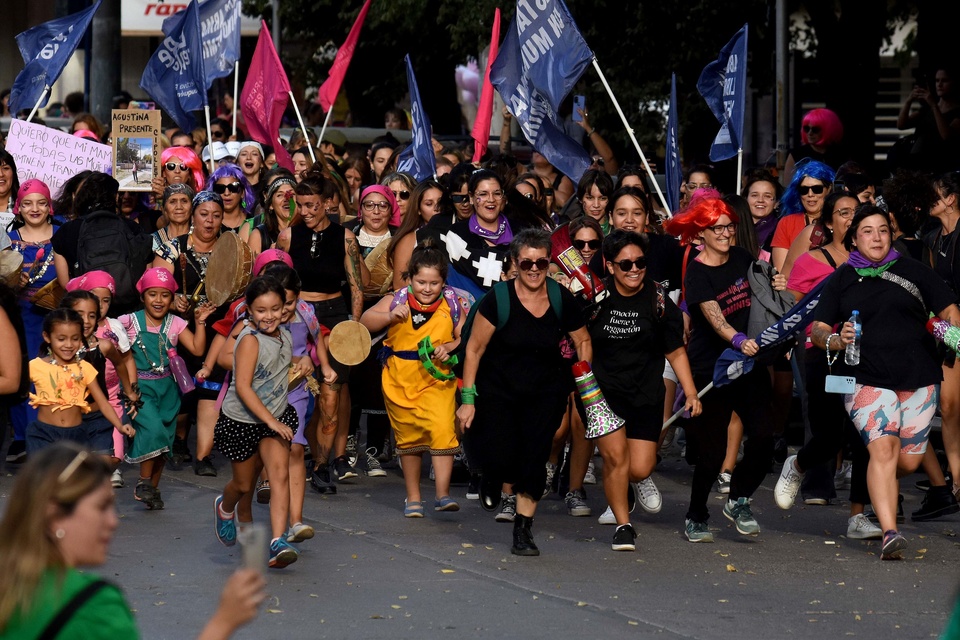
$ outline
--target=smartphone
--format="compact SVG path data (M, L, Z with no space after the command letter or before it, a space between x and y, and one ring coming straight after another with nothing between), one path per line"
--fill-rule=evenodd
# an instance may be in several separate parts
M268 563L269 539L266 526L262 523L251 523L245 527L243 532L238 534L238 541L241 546L241 554L242 564L244 568L256 570L262 574L266 573Z
M586 112L585 101L585 95L575 95L573 105L572 120L575 122L582 122L582 117L579 111Z

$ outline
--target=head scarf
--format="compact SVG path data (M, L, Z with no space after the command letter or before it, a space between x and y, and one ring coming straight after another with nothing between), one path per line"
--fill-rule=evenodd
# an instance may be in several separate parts
M101 141L94 132L86 129L82 129L74 132L73 136L88 139L95 142L100 143Z
M169 185L163 190L162 201L164 204L169 197L175 194L186 194L189 200L193 200L196 194L194 190L186 183L179 184L175 184Z
M15 211L19 212L22 200L27 196L33 194L42 194L50 203L51 197L49 187L42 181L38 179L29 179L20 185L16 198Z
M138 281L136 286L138 292L142 294L147 290L151 288L161 288L166 289L174 293L178 290L178 286L174 279L173 274L165 268L161 267L154 267L146 270L142 277Z
M202 167L202 163L200 159L193 150L187 147L169 147L161 153L161 164L163 165L175 158L183 162L191 171L194 177L195 185L196 190L201 191L205 185L205 180Z
M220 195L212 191L198 191L192 199L192 205L195 210L200 205L206 202L216 202L223 210L223 201Z
M264 151L261 144L257 142L253 141L245 141L240 143L238 154L246 147L252 147L256 149L259 153L262 161L265 157Z
M113 296L116 292L115 281L113 277L105 271L98 270L88 272L81 276L71 279L66 286L66 291L70 292L78 290L87 291L91 291L97 288L107 288Z
M276 261L280 261L293 269L293 262L291 256L285 251L278 249L267 249L258 255L254 263L253 270L253 274L258 275L267 264Z
M401 222L401 214L399 206L392 191L387 186L379 185L372 185L367 187L362 191L360 199L361 205L365 197L371 193L378 193L384 196L387 200L391 207L392 214L388 225L395 227L399 227ZM362 205L358 207L358 220L362 222Z

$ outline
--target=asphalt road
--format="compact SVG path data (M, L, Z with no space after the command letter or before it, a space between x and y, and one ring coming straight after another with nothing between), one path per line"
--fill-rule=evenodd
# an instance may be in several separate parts
M605 505L600 486L588 487L592 518L568 517L558 495L542 501L533 530L542 555L538 558L519 558L509 553L512 525L498 523L474 501L464 500L465 486L453 487L463 509L455 514L428 511L425 519L402 518L403 486L398 469L385 478L362 478L332 496L320 496L309 489L304 512L318 535L302 544L299 562L268 574L270 599L257 619L234 637L265 639L312 638L535 638L613 637L727 639L754 638L936 638L946 622L960 579L960 516L902 527L911 544L903 562L880 562L877 543L846 540L846 504L778 510L772 499L773 474L755 496L754 511L763 531L758 538L740 537L721 513L722 499L716 495L711 508L716 544L689 544L681 534L691 469L674 454L659 467L654 477L664 496L663 510L657 515L633 514L639 537L636 553L613 552L609 547L614 528L596 523ZM126 467L127 487L118 491L121 520L108 563L98 572L121 585L147 639L193 637L215 607L223 581L240 562L239 547L225 548L214 537L212 505L230 471L220 458L220 478L199 478L189 469L168 472L161 487L167 508L150 513L133 500L134 469ZM903 483L908 515L921 500L910 479ZM5 503L11 480L9 467L0 482L0 503ZM255 518L266 521L266 506L255 505ZM433 497L428 480L423 497Z

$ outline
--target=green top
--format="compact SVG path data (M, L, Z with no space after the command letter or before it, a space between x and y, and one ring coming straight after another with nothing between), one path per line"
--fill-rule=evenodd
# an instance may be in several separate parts
M139 635L134 618L120 590L109 584L99 590L82 605L64 626L57 638L82 638L86 640L137 640ZM85 574L70 568L63 574L54 569L48 569L41 578L31 608L26 612L15 612L3 633L2 637L29 640L37 638L50 622L72 597L89 584L99 579L96 575Z
M947 625L940 640L960 640L960 599L958 599L957 604L954 609L953 614Z

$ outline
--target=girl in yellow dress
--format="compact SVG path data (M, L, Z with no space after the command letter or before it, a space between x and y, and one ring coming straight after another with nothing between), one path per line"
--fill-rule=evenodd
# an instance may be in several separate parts
M415 249L408 264L408 272L404 275L410 286L382 299L363 314L361 321L372 333L388 329L381 355L383 365L382 386L386 408L395 436L397 454L402 456L402 468L406 486L405 517L418 518L424 516L424 503L421 499L420 484L422 453L430 452L435 475L435 511L458 511L460 505L449 496L450 481L455 454L461 450L455 431L455 403L456 379L445 364L458 344L465 316L453 291L444 285L449 264L443 251L428 241Z

